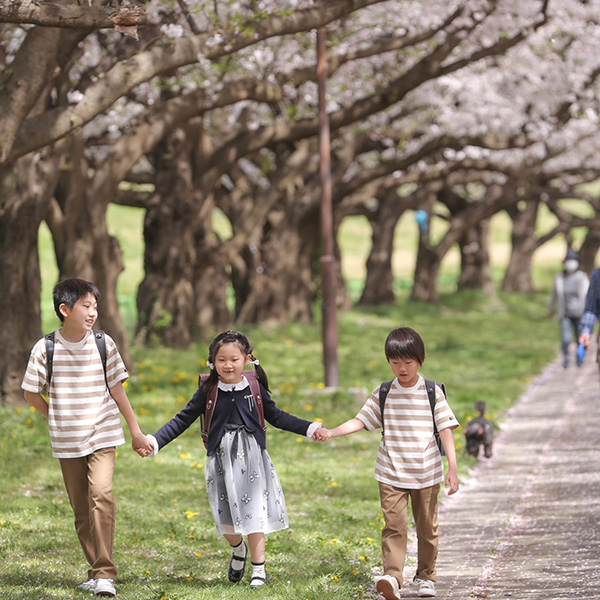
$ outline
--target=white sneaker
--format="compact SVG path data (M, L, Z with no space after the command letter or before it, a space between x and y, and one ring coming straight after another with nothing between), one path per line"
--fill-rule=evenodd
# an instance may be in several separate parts
M375 578L377 591L387 600L400 600L401 596L400 587L396 578L390 575L383 575Z
M96 580L94 579L89 579L89 580L83 583L78 586L78 589L86 591L94 591L96 584Z
M436 597L436 593L435 586L433 581L416 578L415 581L418 585L418 597L432 598Z
M96 584L94 590L95 596L116 596L116 591L113 579L106 579L100 578L96 580Z

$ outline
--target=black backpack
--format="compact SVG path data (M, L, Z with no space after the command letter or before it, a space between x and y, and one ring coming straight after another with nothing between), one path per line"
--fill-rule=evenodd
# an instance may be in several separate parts
M53 359L55 340L55 331L44 336L45 337L47 360L47 379L48 391L50 387L50 383L53 371ZM106 352L105 335L103 330L95 330L93 331L96 344L101 358L104 371L106 386L110 391L107 378L106 369L107 356Z
M434 432L434 436L441 455L445 456L446 454L437 429L434 418L435 400L435 393L436 381L425 379L425 383L432 415ZM393 380L381 384L379 393L382 427L382 436L383 434L383 418L385 402ZM446 391L443 383L437 383L445 397L446 395Z

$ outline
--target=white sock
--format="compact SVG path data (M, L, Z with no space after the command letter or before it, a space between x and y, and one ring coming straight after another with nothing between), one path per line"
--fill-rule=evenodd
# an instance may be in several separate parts
M259 577L263 579L266 579L265 563L264 562L259 564L252 562L252 578L257 577Z
M233 557L231 563L231 567L235 570L241 570L244 565L244 560L247 555L247 547L243 539L238 545L233 547Z

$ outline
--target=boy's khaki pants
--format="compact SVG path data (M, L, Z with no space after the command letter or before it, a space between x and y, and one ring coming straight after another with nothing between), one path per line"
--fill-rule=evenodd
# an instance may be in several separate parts
M75 526L82 548L91 568L88 572L88 577L94 579L106 578L115 580L117 576L117 568L113 560L113 553L116 511L116 505L112 491L116 451L114 447L99 450L87 456L68 459L59 459L68 496L75 515Z
M380 496L385 525L382 532L382 548L384 573L396 577L401 587L403 583L403 573L407 550L408 518L408 502L410 497L414 520L416 525L418 545L418 559L416 576L421 579L436 581L436 563L438 551L438 497L440 489L440 483L428 488L413 490L405 490L379 482Z

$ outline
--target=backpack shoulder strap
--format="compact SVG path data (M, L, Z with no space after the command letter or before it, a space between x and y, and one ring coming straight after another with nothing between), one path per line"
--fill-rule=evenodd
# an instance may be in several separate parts
M264 405L262 401L262 395L258 378L254 371L244 371L244 374L247 378L249 383L252 394L254 398L260 423L262 428L266 431L266 427L264 413Z
M435 391L436 385L440 387L444 395L446 395L445 387L443 383L437 383L433 380L425 379L425 383L429 400L429 402L432 414L433 426L434 433L440 453L444 456L445 452L436 426L434 413L435 413L436 392Z
M47 366L47 386L49 391L53 368L53 359L55 340L55 331L45 335L46 354Z
M93 330L95 340L102 362L104 372L106 387L110 390L108 383L107 374L107 356L106 349L105 334L103 330Z
M201 417L201 433L204 445L206 448L208 445L208 434L210 427L216 404L218 391L218 385L215 385L207 396L205 406L205 410ZM199 388L209 378L209 374L202 374L199 378Z
M391 381L384 382L380 385L379 392L379 398L381 418L382 428L382 436L384 433L384 408L386 399L389 391L394 380L389 380Z

